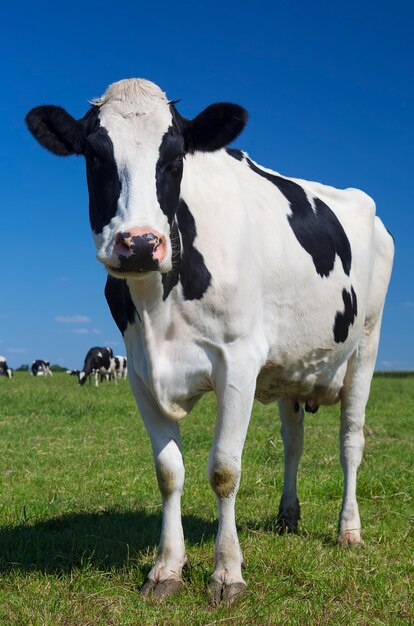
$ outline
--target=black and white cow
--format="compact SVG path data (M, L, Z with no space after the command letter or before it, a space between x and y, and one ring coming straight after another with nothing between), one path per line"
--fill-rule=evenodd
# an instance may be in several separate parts
M0 356L0 376L4 376L10 379L12 378L12 370L8 365L6 360L4 356Z
M114 363L115 377L119 379L119 380L128 378L127 377L127 361L126 357L118 355L117 355L113 357Z
M45 377L52 376L52 372L50 368L50 363L51 362L39 359L34 361L33 362L31 368L31 374L36 377L37 376L43 376Z
M89 379L92 374L95 378L95 385L98 386L99 381L103 382L104 379L109 380L115 377L115 364L113 358L113 353L111 348L103 347L92 347L87 353L84 362L83 369L80 371L74 370L70 374L74 373L78 375L79 384L82 385Z
M208 465L209 480L218 500L219 522L211 587L213 601L231 600L246 589L241 569L243 560L235 524L235 501L240 481L242 452L254 398L266 403L278 400L285 457L284 482L278 517L281 530L295 530L300 514L296 483L303 442L303 404L310 410L341 401L340 454L345 483L338 538L342 544L361 544L361 527L356 498L356 477L364 446L364 415L377 353L383 307L391 271L394 248L392 239L375 212L375 202L363 192L352 188L340 190L318 183L287 177L257 164L245 152L225 148L244 128L248 114L239 105L214 103L191 120L184 118L156 85L143 79L131 79L112 84L83 117L76 121L62 108L51 106L36 107L27 116L28 128L42 145L58 155L85 155L90 217L98 258L108 271L106 299L126 344L131 386L150 437L163 504L163 521L158 556L141 593L161 597L182 589L181 571L186 562L180 507L184 479L179 424L204 393L214 389L218 402L217 422Z

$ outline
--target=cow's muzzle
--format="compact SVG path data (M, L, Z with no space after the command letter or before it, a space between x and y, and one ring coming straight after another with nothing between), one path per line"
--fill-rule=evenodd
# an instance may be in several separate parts
M132 228L127 231L117 233L115 237L114 254L118 261L117 271L126 272L145 272L158 270L160 263L164 260L167 250L166 241L165 237L153 228Z

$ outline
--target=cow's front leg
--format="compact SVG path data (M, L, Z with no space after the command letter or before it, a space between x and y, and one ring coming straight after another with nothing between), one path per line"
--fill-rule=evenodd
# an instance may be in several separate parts
M304 435L303 422L304 418L303 409L298 402L288 398L284 398L278 401L281 424L281 432L284 449L284 476L283 489L278 512L277 525L279 532L296 532L300 515L300 508L297 493L297 477L300 459L303 451L303 443Z
M184 468L181 450L181 440L178 424L167 419L160 411L156 403L146 388L136 376L130 373L131 386L133 391L145 425L151 440L153 455L158 483L162 498L163 507L161 536L156 560L141 591L141 595L145 597L151 595L160 600L169 595L179 592L183 588L182 577L182 570L187 561L185 550L181 516L181 498L184 482Z
M224 382L223 388L217 390L218 402L218 413L214 441L209 458L208 473L211 486L217 497L219 513L219 524L215 547L215 564L210 587L213 604L217 604L222 601L235 601L246 591L246 585L241 572L243 557L238 538L235 519L235 502L240 483L241 469L241 458L253 402L256 378L254 374L249 381L243 375L237 380L223 376Z

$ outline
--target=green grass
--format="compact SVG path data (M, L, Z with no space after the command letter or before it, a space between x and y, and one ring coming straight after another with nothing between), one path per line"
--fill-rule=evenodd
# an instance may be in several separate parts
M182 425L186 480L183 502L183 522L191 568L185 579L185 592L160 605L137 594L154 559L160 530L161 506L148 439L137 413L128 383L78 388L75 379L60 373L49 379L35 379L24 373L15 375L12 381L0 378L0 625L62 626L164 624L405 624L414 619L412 610L413 552L413 454L414 378L375 377L367 413L366 448L359 475L358 492L366 548L346 551L334 544L342 491L342 476L338 458L338 407L322 409L315 415L307 415L305 422L305 448L299 479L302 519L299 536L278 537L274 529L282 478L282 450L276 406L255 406L243 458L243 476L237 504L239 535L247 566L244 574L249 587L248 595L236 607L210 607L205 593L213 565L213 551L217 515L216 504L205 473L214 424L215 396L206 396Z

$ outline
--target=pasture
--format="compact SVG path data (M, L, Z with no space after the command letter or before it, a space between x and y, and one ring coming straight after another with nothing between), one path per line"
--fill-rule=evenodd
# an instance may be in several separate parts
M276 405L255 405L243 457L243 474L237 504L238 534L247 564L245 576L249 592L237 606L212 608L205 593L213 565L213 550L217 521L216 501L207 481L206 466L214 426L215 396L206 396L182 423L186 482L182 505L185 537L191 568L185 575L185 592L158 605L155 601L141 599L138 592L154 559L160 531L161 507L148 437L138 416L128 382L79 388L73 377L57 373L50 379L38 379L18 372L11 381L0 378L0 624L65 626L151 624L404 624L413 620L413 457L414 377L375 377L367 410L365 455L359 472L358 493L365 548L344 551L334 543L342 492L342 473L339 462L338 407L321 408L317 414L305 416L305 449L298 478L302 515L299 535L280 537L274 531L282 480L282 446Z

